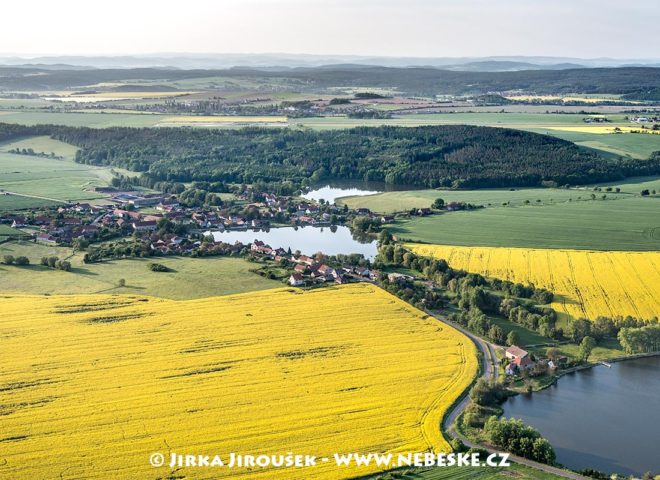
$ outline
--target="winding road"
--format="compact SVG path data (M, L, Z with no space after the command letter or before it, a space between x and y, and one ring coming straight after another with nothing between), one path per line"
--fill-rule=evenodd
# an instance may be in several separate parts
M497 381L499 377L499 370L497 358L494 345L479 337L473 334L461 326L431 312L427 311L427 313L442 322L458 330L467 336L476 346L482 354L482 377L491 380ZM500 453L499 451L488 446L477 444L469 440L456 430L454 426L457 419L470 402L469 396L466 392L460 402L454 405L452 409L445 417L441 428L453 438L457 438L463 442L466 446L473 448L481 448L486 450L490 453ZM577 473L537 462L518 456L510 455L509 459L517 463L566 478L577 480L589 480L588 478Z

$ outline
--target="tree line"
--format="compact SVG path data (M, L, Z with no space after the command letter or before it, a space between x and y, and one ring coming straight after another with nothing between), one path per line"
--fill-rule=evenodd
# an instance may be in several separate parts
M550 184L570 185L619 180L625 177L660 174L660 160L657 156L645 161L628 159L610 160L578 148L575 144L556 138L534 133L499 128L453 125L414 127L359 127L343 130L321 131L261 128L228 129L142 128L112 128L98 129L46 125L26 126L0 124L0 140L30 135L47 135L79 147L75 161L92 165L110 165L143 173L147 183L179 183L197 181L254 184L260 182L265 186L297 188L330 179L365 180L432 188L481 188L539 186Z

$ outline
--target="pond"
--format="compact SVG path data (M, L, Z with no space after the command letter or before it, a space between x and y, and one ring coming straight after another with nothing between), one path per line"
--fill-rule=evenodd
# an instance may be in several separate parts
M660 356L613 363L611 367L599 366L567 375L559 379L556 385L539 392L512 397L503 404L504 416L519 418L537 429L555 448L558 462L572 469L594 468L607 473L614 472L641 476L645 471L660 472L660 410L658 402L660 398Z
M355 239L347 226L325 227L317 227L307 226L305 227L290 227L272 228L266 231L235 231L211 232L215 240L232 244L238 241L245 244L252 242L256 239L264 242L274 248L289 248L293 251L300 250L303 254L312 255L319 251L329 255L358 253L371 260L377 253L377 241L369 239Z
M322 199L334 204L338 198L349 196L360 196L371 195L388 191L399 191L416 189L416 187L401 185L393 185L382 182L376 182L338 181L318 185L308 192L302 195L302 197L311 200L318 201Z

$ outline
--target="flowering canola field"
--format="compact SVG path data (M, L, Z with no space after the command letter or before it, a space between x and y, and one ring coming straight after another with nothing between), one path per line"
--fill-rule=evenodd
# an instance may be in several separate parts
M340 479L373 472L379 467L338 467L332 462L299 469L155 468L148 464L152 452L192 454L228 456L231 451L246 454L300 454L330 456L334 453L448 451L449 445L438 430L442 415L477 374L477 359L473 344L461 334L371 284L357 284L307 291L286 288L186 301L129 296L1 296L0 340L0 479L154 479L159 478Z
M635 132L640 132L644 134L660 134L660 131L656 131L648 129L644 129L640 126L630 126L616 125L612 126L594 125L565 125L563 126L543 126L542 128L553 130L575 132L583 133L602 134L628 133Z
M531 283L538 287L547 288L555 293L553 308L576 318L581 317L593 319L600 315L605 316L629 315L643 319L660 315L660 252L587 251L575 250L456 246L411 244L407 248L420 255L444 258L452 267L524 284Z

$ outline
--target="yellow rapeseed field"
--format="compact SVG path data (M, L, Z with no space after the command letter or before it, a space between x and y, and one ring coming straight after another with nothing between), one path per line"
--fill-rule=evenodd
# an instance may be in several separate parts
M613 134L617 133L617 127L619 132L623 133L640 132L647 134L660 134L660 131L656 131L649 129L645 129L640 126L614 125L615 126L592 125L566 125L564 126L543 126L543 128L550 130L565 131L582 133L601 134Z
M556 294L552 307L573 317L583 317L594 319L600 315L607 316L630 315L644 320L660 314L660 252L609 252L574 250L454 246L409 244L408 248L420 255L446 259L452 267L489 276L522 283L532 283L537 286L547 288Z
M444 412L477 375L475 347L466 337L371 284L355 284L307 291L286 288L196 300L176 301L145 297L97 295L73 296L5 296L0 299L0 477L15 480L52 479L152 479L161 478L338 479L374 472L378 467L345 468L327 462L308 469L273 469L183 468L176 470L149 466L149 455L153 452L226 456L232 451L247 454L301 454L328 456L336 452L413 452L450 450L438 427Z

